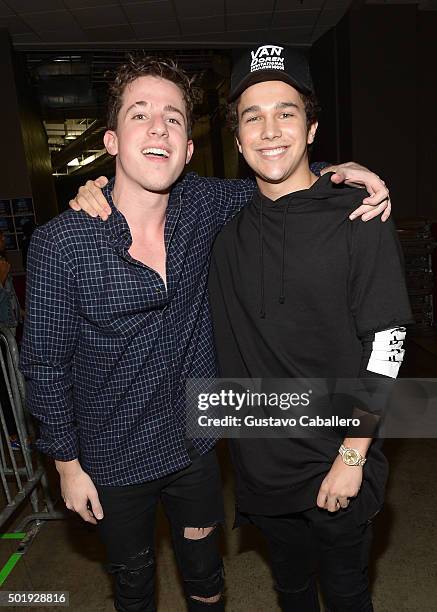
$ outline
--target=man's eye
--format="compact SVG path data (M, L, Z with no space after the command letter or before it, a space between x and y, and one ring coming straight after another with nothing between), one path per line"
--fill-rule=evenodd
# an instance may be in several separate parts
M257 116L252 116L247 118L247 122L252 122L256 121L261 117Z
M137 119L141 120L146 118L146 116L144 114L140 113L133 115L133 119Z
M286 119L294 116L294 114L293 113L289 113L287 112L288 113L283 113L282 112L281 117Z
M180 123L179 119L172 117L168 118L168 120L169 122L174 124L181 125L181 121Z

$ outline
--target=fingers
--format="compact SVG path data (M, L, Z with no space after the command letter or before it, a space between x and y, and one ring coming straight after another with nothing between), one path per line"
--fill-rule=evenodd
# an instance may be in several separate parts
M344 509L347 508L350 502L349 496L344 495L334 494L328 489L322 485L317 498L317 507L328 510L330 512L337 512L340 508Z
M323 497L317 500L317 506L320 508L325 509L332 513L336 512L341 509L346 509L351 501L346 497L341 497L324 495Z
M350 502L350 500L346 497L338 497L337 499L337 503L338 507L343 509L347 508Z
M69 203L70 208L71 208L76 211L80 211L81 209L80 205L76 202L76 199L72 199L74 200L70 200Z
M97 491L94 492L89 494L89 501L91 505L91 509L94 516L96 518L99 520L103 519L103 510L101 505L99 499Z
M317 506L320 508L325 509L328 497L327 493L322 489L320 489L319 492L317 499Z
M96 525L97 521L91 511L88 507L86 503L74 506L73 504L66 502L66 508L80 515L83 520L92 524Z
M363 200L363 204L369 204L375 206L389 199L389 191L383 181L377 177L378 182L370 182L365 184L367 190L370 195Z
M365 187L369 195L363 201L363 205L368 205L373 208L365 210L360 208L351 215L351 219L355 218L360 215L368 213L368 215L362 219L366 221L384 212L381 220L386 221L390 215L391 207L389 191L385 183L379 176L372 172L353 163L346 163L335 168L335 172L331 177L331 181L337 184L343 182L348 185L354 186Z
M317 505L319 508L328 510L330 512L335 512L339 510L340 506L338 502L337 497L335 496L324 494L319 493L317 500Z
M103 189L109 181L108 180L105 176L101 176L94 180L94 184L101 189Z
M388 205L388 201L387 200L378 205L378 206L374 207L368 212L364 214L363 213L362 219L363 221L367 221L377 216L381 215L381 213L385 211Z
M102 220L106 220L111 213L111 209L104 195L100 189L105 186L108 181L105 177L100 177L94 181L87 181L85 185L80 187L77 195L69 203L69 205L74 211L83 210L92 217L100 216Z
M103 510L99 501L97 492L89 494L84 500L74 502L68 499L64 499L66 508L80 515L83 520L92 524L97 525L97 519L100 520L103 518Z
M386 221L389 217L391 213L391 204L389 199L376 206L362 204L349 215L349 219L353 220L361 216L362 221L367 221L384 213L384 214L381 218L382 221Z
M341 170L337 170L334 174L331 175L331 181L337 184L344 182L346 179L346 175Z
M350 214L349 217L350 220L353 220L365 214L370 211L372 208L372 206L362 204Z
M382 223L383 222L387 221L391 214L392 207L390 198L388 198L387 201L387 206L381 218Z
M76 510L76 511L81 517L84 521L95 525L97 524L97 521L89 508L85 506L85 507L81 506L81 507Z
M340 507L336 496L328 496L326 502L325 507L329 512L333 513L338 511Z

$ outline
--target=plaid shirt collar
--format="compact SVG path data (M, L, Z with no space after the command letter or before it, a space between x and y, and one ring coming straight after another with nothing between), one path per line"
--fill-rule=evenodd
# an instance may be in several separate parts
M111 208L112 214L109 216L107 221L103 223L105 230L109 235L111 243L117 252L126 252L132 244L132 237L128 223L124 215L117 208L113 200L112 195L115 181L113 177L103 189L103 193ZM165 230L165 239L166 245L168 245L179 216L186 176L175 184L171 190L167 206Z

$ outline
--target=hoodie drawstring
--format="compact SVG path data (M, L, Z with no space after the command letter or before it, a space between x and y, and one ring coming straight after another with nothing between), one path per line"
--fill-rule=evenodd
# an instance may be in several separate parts
M288 205L284 207L283 216L283 226L282 247L282 251L281 272L280 277L281 279L279 301L279 303L282 304L285 302L285 266L286 244L286 226L288 210Z
M259 213L259 241L260 263L260 318L266 318L265 301L265 289L264 266L263 230L263 203L261 198ZM286 247L286 230L288 209L288 205L285 205L283 212L282 237L282 252L280 278L280 286L279 303L282 304L285 302L285 269Z
M261 198L259 217L259 229L260 251L260 283L261 287L260 314L260 318L265 318L266 315L265 310L265 299L264 276L264 264L263 241L263 203Z

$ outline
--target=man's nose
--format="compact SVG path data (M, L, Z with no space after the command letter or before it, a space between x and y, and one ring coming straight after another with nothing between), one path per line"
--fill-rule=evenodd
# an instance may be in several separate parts
M263 123L262 138L267 139L271 139L276 138L281 136L281 132L280 127L278 123L275 118L271 117L266 117Z
M149 133L159 136L164 136L168 135L168 128L166 123L163 117L158 115L153 117L151 122L149 125Z

